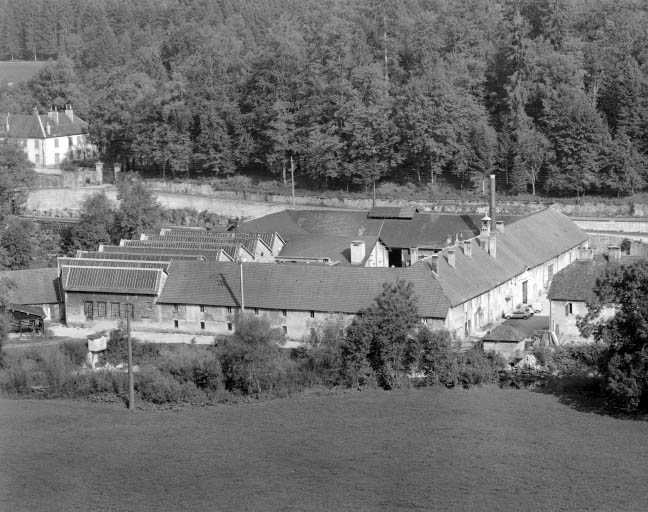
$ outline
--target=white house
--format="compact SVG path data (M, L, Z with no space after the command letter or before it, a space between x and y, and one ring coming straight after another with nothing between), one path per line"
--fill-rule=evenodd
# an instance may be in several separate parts
M96 149L88 140L88 124L73 113L72 106L66 105L65 111L52 110L41 116L35 107L31 115L13 114L4 114L0 128L0 137L12 139L22 146L30 161L38 167L58 168L64 160L81 160L95 156Z

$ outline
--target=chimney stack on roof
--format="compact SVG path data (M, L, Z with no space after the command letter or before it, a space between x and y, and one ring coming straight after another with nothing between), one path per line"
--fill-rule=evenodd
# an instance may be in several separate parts
M429 261L429 265L431 270L434 274L438 274L439 253L435 253L430 257Z
M447 250L447 258L448 264L453 268L457 267L456 266L456 259L455 250L456 249L452 248Z
M65 107L65 115L71 120L69 121L74 121L74 116L73 112L72 107L70 104L66 104Z
M470 241L469 240L465 240L464 242L463 240L463 247L464 255L468 258L472 258L472 246Z
M491 234L488 239L488 251L491 256L495 259L496 257L496 236L495 234Z
M356 240L351 242L350 252L351 260L351 264L356 265L362 264L365 258L365 242L362 240Z
M487 248L488 243L488 239L490 235L490 224L491 220L489 216L485 215L481 220L482 224L481 225L479 239L480 246L485 250L489 250Z
M452 245L452 236L451 234L447 234L446 236L445 243L447 245Z

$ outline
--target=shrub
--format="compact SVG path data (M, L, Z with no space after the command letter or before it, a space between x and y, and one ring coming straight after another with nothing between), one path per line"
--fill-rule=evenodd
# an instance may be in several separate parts
M484 353L482 349L478 348L473 349L457 354L458 379L458 383L467 388L497 382L499 381L499 372L505 368L505 362L501 356L492 352Z
M182 345L171 350L160 352L158 366L161 372L169 375L182 384L190 382L200 389L219 390L223 389L223 374L217 351L210 347L203 347Z
M72 363L76 365L81 365L85 362L88 350L85 341L67 341L59 345L59 349L65 356L69 358Z
M157 404L176 403L199 401L205 401L205 395L199 391L192 382L188 382L180 383L171 376L163 374L162 372L154 368L148 368L136 374L135 385L135 389L141 399Z
M117 364L128 361L128 341L126 332L122 325L120 328L110 331L109 338L104 356L106 362L113 364ZM135 339L132 339L132 348L133 364L145 364L156 359L160 352L160 348L157 344L151 343L142 343Z

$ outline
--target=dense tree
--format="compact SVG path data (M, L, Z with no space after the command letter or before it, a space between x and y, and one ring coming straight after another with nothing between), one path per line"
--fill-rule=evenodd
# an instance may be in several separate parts
M443 182L458 188L479 186L485 174L496 172L507 191L581 195L585 193L628 194L647 186L640 168L648 152L648 4L634 0L504 0L465 0L460 2L295 0L186 2L174 0L159 3L124 0L60 0L0 0L0 58L53 59L35 80L0 89L1 111L29 113L35 104L42 110L68 102L90 122L90 134L105 160L118 159L128 166L150 166L163 176L197 171L227 175L251 169L277 175L295 161L298 178L309 185L363 190L377 180Z
M648 262L644 261L626 266L616 265L608 268L603 277L598 279L595 288L596 301L588 305L588 315L581 324L581 328L585 333L594 332L596 339L609 345L609 351L605 373L607 389L621 404L628 408L648 407L648 304L645 298L648 293ZM613 306L617 312L608 320L601 320L599 315L602 307Z
M373 372L378 384L388 389L401 386L404 382L408 368L409 347L413 344L415 331L420 322L417 305L417 300L412 283L400 280L394 283L385 283L381 294L375 299L375 303L358 314L348 328L342 350L343 357L351 377L360 385L369 381Z
M34 248L32 240L32 235L35 231L35 227L32 221L13 217L10 220L7 226L0 234L0 263L4 269L17 270L29 268L32 262L34 253Z
M21 147L11 141L0 139L0 221L4 220L7 214L19 213L26 201L27 197L27 192L35 177L34 169L34 165L28 160L27 156Z
M78 223L73 225L63 232L61 236L61 249L65 254L74 255L77 250L96 250L100 244L111 244L111 235L115 230L115 206L102 191L87 198L80 208L80 219Z
M119 206L116 214L112 236L113 240L126 239L137 239L142 233L154 231L160 226L162 208L144 182L136 176L126 175L118 185L118 194Z

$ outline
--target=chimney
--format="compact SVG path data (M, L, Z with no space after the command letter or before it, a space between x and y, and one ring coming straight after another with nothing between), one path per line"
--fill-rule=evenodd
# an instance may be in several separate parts
M480 230L479 240L481 247L487 250L488 240L490 233L490 222L491 220L487 214L481 220L482 224Z
M497 220L495 223L495 225L497 233L503 234L504 232L504 222L501 220Z
M440 254L436 253L430 257L429 264L431 270L434 274L438 274L438 267L439 255Z
M74 116L72 108L70 104L66 104L65 107L65 115L71 120L69 121L74 121Z
M608 250L609 260L613 260L617 261L621 259L621 251L620 246L613 245L609 246L608 245Z
M488 239L488 250L489 254L494 258L492 259L496 259L496 236L495 234L491 234Z
M365 257L365 242L362 240L351 241L350 251L351 253L351 264L356 265L362 264Z
M496 198L495 193L496 193L495 188L495 175L491 173L490 178L490 198L489 215L493 224L495 222L496 214L496 204L495 202Z
M449 233L446 237L445 241L446 245L451 245L452 243L452 235L450 234Z
M472 259L472 246L470 240L465 240L467 241L463 241L463 247L464 255L468 258Z
M447 260L449 265L453 268L455 268L456 264L455 253L455 249L453 248L447 250Z

